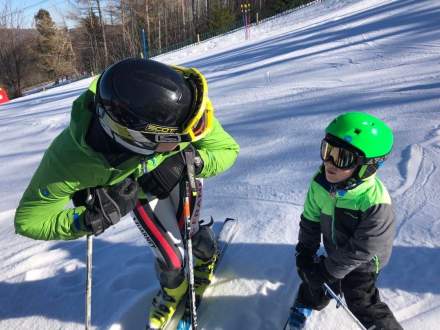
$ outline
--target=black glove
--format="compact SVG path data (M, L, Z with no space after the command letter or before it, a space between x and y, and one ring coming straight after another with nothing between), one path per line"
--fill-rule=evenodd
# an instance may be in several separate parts
M166 159L154 170L141 176L138 180L138 182L144 192L149 193L160 199L166 198L174 188L185 177L186 163L185 165L184 150ZM192 148L196 154L195 157L198 157L195 168L196 174L200 173L203 166L203 162L192 145L188 148Z
M304 272L305 280L313 290L317 289L322 288L323 284L326 283L330 285L334 283L338 280L332 276L327 270L324 263L325 259L325 256L320 256L318 262L315 262L310 270Z
M97 236L110 226L116 224L124 216L134 209L137 201L138 187L137 182L130 178L127 178L114 186L108 187L89 189L77 193L73 198L75 206L84 205L87 209L84 216L84 224L88 230ZM81 196L86 198L81 203Z
M303 281L306 281L305 277L305 273L311 270L313 267L315 255L315 251L312 250L306 247L300 242L299 242L296 247L296 264L297 272L300 277Z

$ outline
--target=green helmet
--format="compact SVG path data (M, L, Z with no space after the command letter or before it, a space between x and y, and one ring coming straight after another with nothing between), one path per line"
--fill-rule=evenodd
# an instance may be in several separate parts
M391 128L379 119L369 114L360 112L348 112L337 117L326 127L326 133L334 136L361 151L367 159L371 159L382 158L388 155L391 151L393 144L393 134Z
M342 144L348 147L352 147L361 152L363 161L359 164L361 165L354 174L354 178L364 179L375 173L385 160L391 151L393 144L393 134L391 128L379 119L369 114L360 112L348 112L337 117L328 125L325 131L328 136L337 138Z

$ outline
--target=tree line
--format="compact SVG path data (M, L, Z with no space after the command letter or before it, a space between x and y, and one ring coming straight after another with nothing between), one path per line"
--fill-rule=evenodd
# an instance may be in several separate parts
M313 1L310 0L146 0L76 0L73 11L65 14L65 18L74 22L74 27L56 26L48 10L42 8L35 13L33 28L23 28L23 12L14 11L7 5L0 9L0 85L8 90L11 97L20 97L27 88L46 82L51 82L98 73L111 63L127 57L141 57L147 48L147 56L152 56L196 42L243 25L243 10L253 23L262 19Z

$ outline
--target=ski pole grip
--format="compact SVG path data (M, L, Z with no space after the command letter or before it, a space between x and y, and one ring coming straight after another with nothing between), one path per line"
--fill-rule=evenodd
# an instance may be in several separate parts
M195 179L195 168L194 161L195 157L194 150L191 148L187 148L184 152L185 156L185 160L187 169L187 175L191 193L193 197L197 196L197 189Z

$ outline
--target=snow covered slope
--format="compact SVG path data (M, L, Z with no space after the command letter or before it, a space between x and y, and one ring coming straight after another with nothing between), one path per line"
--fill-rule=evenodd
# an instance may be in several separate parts
M396 142L393 154L380 171L380 176L388 187L395 202L398 227L392 259L381 275L379 282L383 299L388 303L405 329L438 329L440 306L440 172L440 1L328 0L252 28L252 39L245 42L243 30L213 39L199 45L157 57L160 61L198 67L207 77L212 98L218 118L241 145L241 153L235 166L225 174L207 181L203 214L219 221L227 216L240 218L240 231L230 248L218 273L217 283L210 290L201 311L200 326L204 329L280 329L294 296L298 278L295 272L293 252L297 239L299 217L309 181L320 163L319 147L325 126L332 118L346 111L366 111L383 119L394 129ZM0 261L0 329L79 329L83 328L85 265L85 239L69 242L39 242L15 235L13 225L14 209L50 141L68 124L71 103L89 83L89 79L14 100L0 107ZM93 325L100 329L144 329L149 302L158 287L154 274L153 257L133 222L128 217L95 240L93 304ZM333 305L315 314L308 329L356 329L344 314Z

